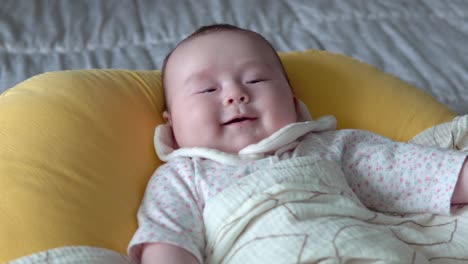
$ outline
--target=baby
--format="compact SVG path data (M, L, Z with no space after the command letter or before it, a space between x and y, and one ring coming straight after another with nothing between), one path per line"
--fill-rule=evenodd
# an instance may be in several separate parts
M327 117L312 121L303 104L294 96L281 61L270 43L257 33L225 24L202 27L184 40L166 57L162 71L167 108L163 115L167 122L156 129L155 144L159 157L166 163L158 168L149 182L138 214L139 228L128 246L128 254L141 263L199 263L238 262L253 263L238 256L243 249L258 263L264 263L263 257L281 251L280 258L299 248L298 258L284 262L316 261L333 258L337 251L334 238L321 233L310 233L311 227L327 230L339 228L335 235L343 230L339 215L345 215L357 225L371 228L382 245L364 252L350 250L351 254L339 258L360 259L373 254L378 257L379 252L397 252L386 261L398 263L408 255L425 263L422 256L376 223L391 218L377 212L423 212L450 214L450 204L468 202L468 167L465 153L410 144L395 142L369 132L356 130L335 130L335 118ZM252 247L265 238L278 239L284 235L288 246ZM351 244L367 240L362 230L357 230ZM321 250L308 252L307 245L311 244ZM309 238L294 244L299 237ZM274 263L284 263L279 259L273 259ZM338 209L332 213L328 208ZM328 207L318 207L328 203Z

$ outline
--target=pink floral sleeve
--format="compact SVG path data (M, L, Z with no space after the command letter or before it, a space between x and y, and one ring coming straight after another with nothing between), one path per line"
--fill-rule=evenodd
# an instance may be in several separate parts
M386 138L365 131L349 131L342 137L342 166L350 186L364 204L368 207L376 210L390 212L426 212L442 214L450 214L450 206L451 198L458 176L466 155L460 152L426 147L418 145L392 141Z

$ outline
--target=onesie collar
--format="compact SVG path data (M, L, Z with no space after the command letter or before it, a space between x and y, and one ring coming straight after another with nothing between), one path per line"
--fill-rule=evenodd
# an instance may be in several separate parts
M332 116L325 116L313 121L307 109L303 103L299 101L298 108L298 119L303 122L292 123L280 129L268 137L257 143L249 145L240 150L238 154L228 153L218 150L210 148L199 147L187 148L174 148L175 144L170 126L167 124L158 125L155 130L154 139L154 143L157 155L161 160L166 162L177 157L188 157L193 158L195 157L209 159L222 163L232 165L244 164L256 160L260 159L279 151L283 152L289 149L294 148L297 144L296 140L300 137L310 132L318 132L336 129L336 119Z

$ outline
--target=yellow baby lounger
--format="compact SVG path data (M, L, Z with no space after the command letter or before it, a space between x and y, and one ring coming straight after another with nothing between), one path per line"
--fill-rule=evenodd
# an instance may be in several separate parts
M161 163L156 156L153 146L154 127L163 122L161 115L164 107L159 71L93 70L51 72L33 77L4 92L0 97L0 262L16 260L11 263L46 263L52 259L59 263L72 263L77 259L97 263L132 263L125 255L127 245L137 227L136 215L146 184L153 172ZM373 131L396 140L407 141L428 128L454 120L455 114L428 95L396 78L348 57L323 51L310 50L280 54L295 93L306 104L314 117L331 114L337 118L338 128L359 128ZM461 210L452 217L438 217L418 216L410 219L432 225L441 224L441 233L450 234L451 241L468 243L465 239L468 235L468 212ZM457 252L446 251L444 257L460 257Z

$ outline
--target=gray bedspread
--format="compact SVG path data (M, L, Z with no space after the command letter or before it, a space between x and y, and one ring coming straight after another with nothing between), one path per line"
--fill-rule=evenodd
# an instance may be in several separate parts
M0 92L29 77L43 72L68 69L99 68L158 69L166 53L185 36L200 26L213 23L230 23L257 31L270 40L279 51L301 50L312 48L342 53L373 65L406 81L430 93L440 101L460 114L468 114L468 1L464 0L231 0L79 0L1 0L0 5Z

